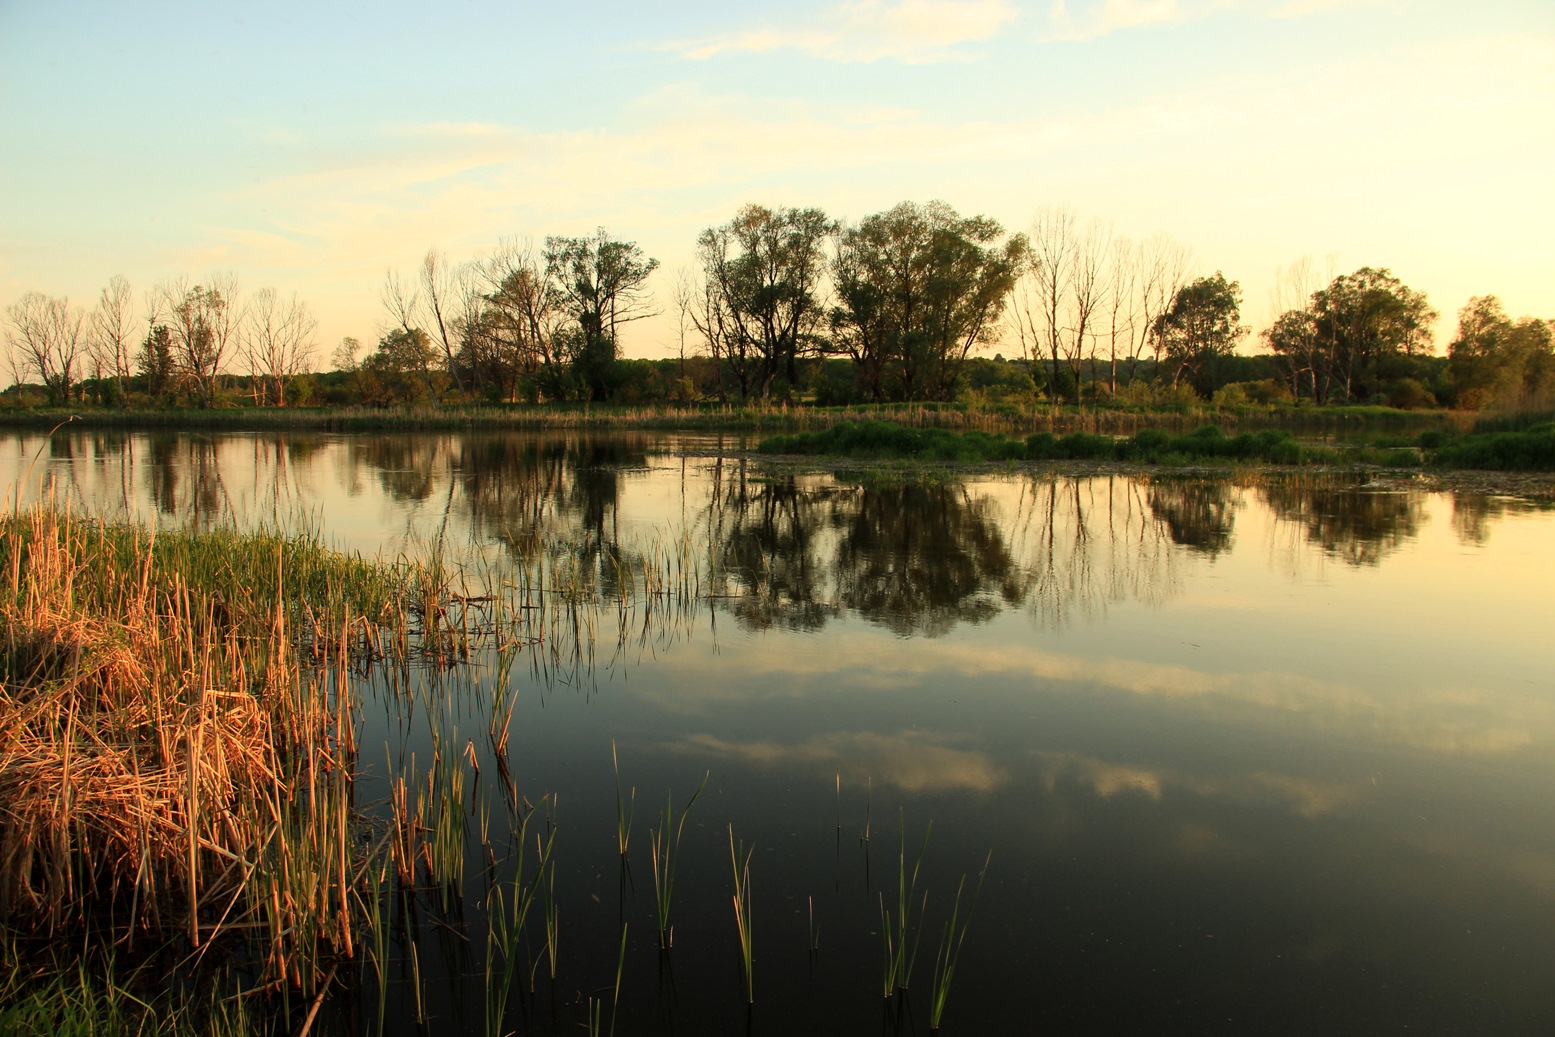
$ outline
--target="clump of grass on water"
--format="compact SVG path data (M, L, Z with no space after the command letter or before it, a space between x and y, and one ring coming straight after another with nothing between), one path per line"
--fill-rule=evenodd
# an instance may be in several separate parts
M652 852L652 866L660 951L669 951L673 946L673 927L669 919L680 844L687 817L711 776L708 771L702 781L686 803L677 822L675 816L672 792L668 796L665 810L661 815L659 828L650 830Z
M991 850L987 857L965 914L961 915L961 902L965 884L965 874L959 881L950 920L943 926L934 964L931 997L930 1033L939 1033L946 1001L969 924L979 898L991 857Z
M905 867L905 821L899 812L899 859L897 901L895 914L885 907L884 894L880 894L883 951L883 996L889 998L908 989L915 961L921 926L914 926L912 917L919 873L932 828L932 821L927 826L910 877ZM918 905L920 912L926 907L927 895L925 890L922 903Z

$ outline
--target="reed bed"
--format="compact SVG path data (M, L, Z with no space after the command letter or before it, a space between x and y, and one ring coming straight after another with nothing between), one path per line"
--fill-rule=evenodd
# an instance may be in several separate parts
M258 965L258 989L314 996L338 959L352 957L360 932L360 886L372 851L359 823L353 791L357 725L349 678L353 652L371 652L379 637L374 619L396 592L393 577L373 579L358 563L325 553L312 542L216 535L158 537L144 529L105 526L40 505L0 523L0 919L13 938L58 940L90 930L98 943L172 949L196 966L218 942Z

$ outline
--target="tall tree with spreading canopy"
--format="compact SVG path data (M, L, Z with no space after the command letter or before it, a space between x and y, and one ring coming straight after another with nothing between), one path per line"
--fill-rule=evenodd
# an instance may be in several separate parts
M1240 322L1241 289L1238 282L1228 280L1218 271L1212 276L1198 278L1178 290L1169 308L1157 318L1155 330L1168 362L1173 369L1172 381L1175 386L1186 373L1199 395L1208 396L1213 387L1210 383L1211 367L1216 359L1230 356L1247 330Z
M1509 411L1545 409L1555 403L1555 321L1529 317L1511 320L1496 296L1473 297L1459 312L1457 335L1449 346L1449 363L1459 406L1474 409L1490 406Z
M1006 237L1002 226L985 216L963 217L942 201L921 204L904 202L883 213L874 214L842 232L835 267L837 305L831 321L837 347L853 358L866 393L877 399L893 388L905 399L949 399L954 395L964 362L973 348L988 341L1002 312L1028 245L1024 234Z
M546 268L555 284L560 308L570 321L572 365L589 398L599 402L610 397L612 369L618 354L618 333L620 325L652 315L646 304L648 278L659 264L657 259L647 257L636 243L614 240L603 227L592 237L547 237L545 249Z
M704 280L700 310L694 314L696 326L714 354L734 375L742 398L767 396L778 373L785 374L791 386L798 380L797 363L802 354L814 351L825 314L820 294L827 267L825 244L836 232L836 225L819 209L770 208L747 204L729 223L703 231L697 242Z
M1280 313L1263 337L1292 378L1295 388L1307 390L1318 404L1351 402L1356 396L1357 382L1388 358L1425 356L1431 352L1431 331L1438 317L1423 293L1409 288L1387 269L1363 267L1352 273L1335 277L1327 286L1315 289L1304 307Z

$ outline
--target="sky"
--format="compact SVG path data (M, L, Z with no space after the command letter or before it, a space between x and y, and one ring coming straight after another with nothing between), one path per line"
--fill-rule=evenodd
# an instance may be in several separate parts
M747 204L815 206L852 221L905 200L939 199L1023 231L1041 206L1066 206L1133 239L1164 231L1191 248L1197 274L1220 270L1243 285L1246 323L1267 324L1275 271L1306 256L1320 272L1387 266L1443 313L1436 339L1444 347L1469 296L1496 293L1511 314L1555 315L1555 3L1542 0L1072 0L810 0L760 3L662 2L233 3L0 0L0 305L32 289L86 303L117 273L142 290L171 277L233 271L245 288L295 291L318 313L321 362L342 335L373 341L387 325L379 295L387 270L410 271L431 246L462 262L509 240L610 230L661 261L656 305L669 310L673 272L694 262L695 236ZM634 356L669 356L676 336L668 316L631 326L624 350Z

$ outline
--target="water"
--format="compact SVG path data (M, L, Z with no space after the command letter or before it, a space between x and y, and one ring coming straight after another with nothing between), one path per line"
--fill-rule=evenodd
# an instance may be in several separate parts
M86 435L0 439L3 475L101 510L184 524L312 524L339 547L392 556L441 548L485 572L551 551L610 586L628 571L684 542L702 580L697 599L654 611L600 606L594 654L558 671L519 653L505 679L490 657L461 673L415 675L415 701L367 687L359 796L381 814L390 770L430 760L433 728L480 763L482 789L497 787L488 720L494 681L516 694L507 758L514 786L532 801L554 794L559 970L551 982L537 918L507 1032L578 1032L591 997L611 1002L622 921L628 925L617 1028L620 1033L927 1033L934 952L961 877L971 886L993 854L945 1010L944 1032L1548 1032L1555 1020L1548 977L1555 964L1555 656L1550 646L1555 514L1513 499L1368 489L1359 477L1198 479L997 475L905 481L879 475L769 473L738 456L739 437ZM485 1033L486 874L474 816L462 902L423 894L393 932L387 1033ZM909 873L931 820L914 910L926 919L908 998L882 999L881 908L895 909L902 843ZM687 826L673 907L674 953L657 954L648 842L667 794L680 803L711 773ZM729 828L754 851L755 1006L747 1012L738 965ZM360 968L321 1019L330 1033L377 1033L373 970ZM612 741L635 813L626 870L618 857ZM418 1011L409 948L423 978Z

